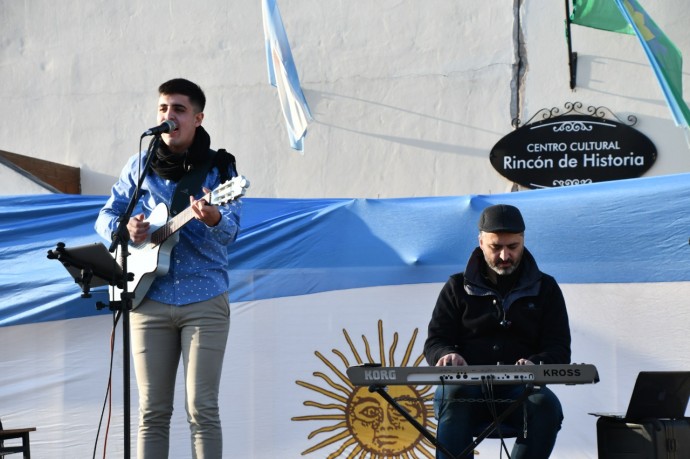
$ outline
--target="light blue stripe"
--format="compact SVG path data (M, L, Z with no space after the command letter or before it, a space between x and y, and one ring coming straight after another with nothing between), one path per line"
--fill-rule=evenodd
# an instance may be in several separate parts
M555 276L560 283L633 283L690 281L690 211L690 173L671 176L634 179L572 187L493 195L369 200L365 199L309 199L301 200L245 198L241 234L230 252L231 300L236 302L373 286L442 282L451 274L462 270L477 241L476 221L483 207L496 203L510 203L522 209L527 226L526 245L533 252L543 270ZM106 197L50 195L0 197L0 326L97 314L94 301L78 299L79 288L59 263L46 258L47 251L62 241L69 247L99 241L92 224ZM97 299L108 301L102 293Z

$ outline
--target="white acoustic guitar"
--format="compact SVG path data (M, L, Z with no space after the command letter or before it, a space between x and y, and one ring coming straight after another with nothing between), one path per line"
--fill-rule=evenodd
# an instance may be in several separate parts
M128 271L133 276L128 283L128 291L134 294L132 301L132 310L140 304L155 278L167 274L169 269L171 253L179 238L178 230L194 218L194 214L190 206L172 218L168 219L168 207L162 203L156 206L146 220L150 223L149 237L143 242L129 245ZM222 205L243 196L249 186L249 182L244 176L237 176L225 182L202 198L212 205ZM120 301L122 290L114 287L111 300Z

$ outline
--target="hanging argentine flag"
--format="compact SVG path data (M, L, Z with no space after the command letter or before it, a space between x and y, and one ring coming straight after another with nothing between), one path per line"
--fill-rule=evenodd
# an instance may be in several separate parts
M570 20L576 24L615 32L635 34L638 38L648 58L671 112L676 125L686 127L690 125L690 110L682 97L682 56L675 46L655 23L642 7L637 0L574 0L573 13Z
M303 141L306 134L308 123L313 119L301 88L296 68L279 10L275 0L262 0L263 21L269 83L277 88L282 110L286 121L291 147L303 153Z

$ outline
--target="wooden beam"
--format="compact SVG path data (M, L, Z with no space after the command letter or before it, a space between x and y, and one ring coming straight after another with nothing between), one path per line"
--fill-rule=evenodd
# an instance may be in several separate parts
M26 172L30 175L52 186L63 193L72 194L81 194L80 168L67 166L49 161L39 159L0 150L0 156Z

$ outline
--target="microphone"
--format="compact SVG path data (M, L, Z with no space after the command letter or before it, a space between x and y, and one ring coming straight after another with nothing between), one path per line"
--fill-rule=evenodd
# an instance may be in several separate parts
M146 136L155 135L172 132L176 128L176 124L171 120L167 120L158 126L149 129L145 131L142 135L142 137Z

